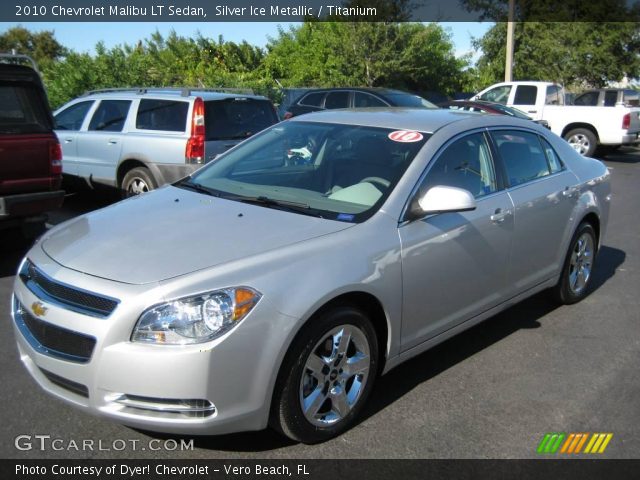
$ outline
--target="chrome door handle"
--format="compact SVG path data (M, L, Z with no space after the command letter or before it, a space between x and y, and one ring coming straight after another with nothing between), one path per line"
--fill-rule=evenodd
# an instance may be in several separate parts
M504 210L500 208L497 208L494 213L490 217L491 222L495 224L500 224L504 222L505 220L511 213L509 210Z
M568 186L562 191L562 195L567 198L570 198L574 196L577 191L577 188L575 187L568 187Z

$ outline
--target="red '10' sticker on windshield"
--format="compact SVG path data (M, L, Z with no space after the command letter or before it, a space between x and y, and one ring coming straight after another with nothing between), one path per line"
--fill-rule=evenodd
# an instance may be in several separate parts
M423 139L423 135L417 131L413 131L399 130L401 131L396 131L389 133L388 138L391 140L396 142L409 143L421 141Z

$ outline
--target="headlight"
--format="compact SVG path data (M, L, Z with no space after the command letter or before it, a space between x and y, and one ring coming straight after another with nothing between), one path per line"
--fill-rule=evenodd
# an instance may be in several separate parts
M189 344L202 343L213 339L228 331L241 321L253 308L261 297L260 293L250 288L244 287L238 287L214 291L209 293L184 298L150 308L142 314L132 334L131 341L138 342L165 344Z

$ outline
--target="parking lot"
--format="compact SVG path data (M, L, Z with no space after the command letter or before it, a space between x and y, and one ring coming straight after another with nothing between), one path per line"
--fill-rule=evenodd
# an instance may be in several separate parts
M181 451L171 449L175 442L163 443L168 437L136 430L88 415L48 396L40 390L19 361L11 324L9 300L15 271L29 245L15 235L0 232L0 317L4 327L1 343L3 421L0 425L0 456L4 458L475 458L534 458L541 439L548 432L609 432L614 435L604 455L608 458L637 458L640 453L640 374L640 225L637 218L640 201L640 149L625 148L605 160L612 173L613 202L608 231L594 273L594 291L585 301L573 306L556 307L544 294L539 294L398 367L377 382L371 398L356 427L330 442L313 446L295 444L270 431L196 438L193 450ZM68 197L62 210L51 214L50 223L54 224L111 203L116 195L106 193L81 192ZM17 450L14 439L21 435L48 435L62 440L56 450L49 445L42 451L34 440L32 450ZM68 448L71 441L80 444L87 439L94 441L91 452ZM149 440L160 439L152 448Z

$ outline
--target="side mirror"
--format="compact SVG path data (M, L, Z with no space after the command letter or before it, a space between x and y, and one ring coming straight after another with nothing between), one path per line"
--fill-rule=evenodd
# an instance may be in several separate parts
M434 186L428 190L425 194L417 198L413 201L409 212L412 219L421 218L427 215L439 214L449 212L461 212L474 210L476 206L475 200L472 194L468 191L460 188L448 186Z

